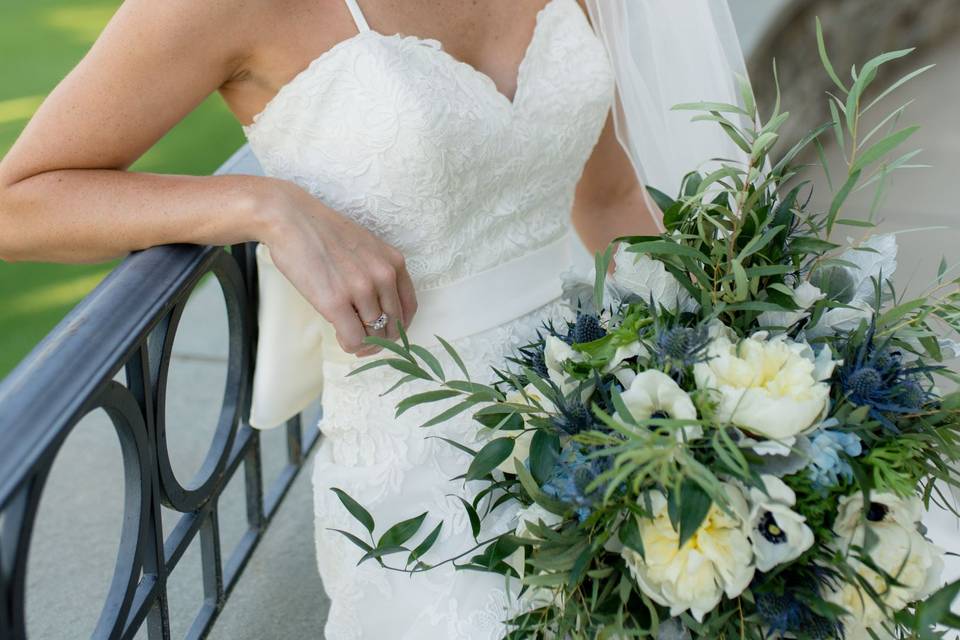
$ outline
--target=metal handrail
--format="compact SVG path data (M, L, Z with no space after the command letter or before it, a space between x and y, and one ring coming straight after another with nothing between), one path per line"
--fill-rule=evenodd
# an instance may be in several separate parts
M110 587L93 638L133 638L144 625L150 640L168 640L171 632L166 590L167 578L193 540L200 540L204 602L185 637L206 637L275 511L319 435L317 429L304 436L299 415L287 422L288 463L270 488L264 491L259 433L248 425L257 335L257 278L254 243L225 248L170 244L131 254L98 285L0 384L0 638L26 639L25 598L27 563L34 522L45 483L58 451L78 423L95 409L106 410L120 439L125 479L125 501L120 546ZM225 392L215 436L202 466L191 482L182 483L174 476L167 450L164 412L167 374L181 316L191 293L205 275L214 274L224 292L229 330L229 351ZM217 497L242 466L247 502L247 530L228 559L221 556ZM257 173L248 150L242 148L219 173ZM179 521L165 538L161 517L162 505L180 512ZM117 380L122 371L126 383Z

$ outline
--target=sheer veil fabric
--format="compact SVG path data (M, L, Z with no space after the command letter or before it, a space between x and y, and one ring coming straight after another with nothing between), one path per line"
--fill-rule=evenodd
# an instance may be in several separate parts
M594 28L606 47L615 74L617 94L613 109L617 136L632 161L641 182L671 195L677 193L684 174L696 168L709 169L708 159L719 158L743 161L746 155L712 122L691 122L691 111L670 111L675 104L704 101L740 104L736 76L747 76L743 55L726 0L586 0Z

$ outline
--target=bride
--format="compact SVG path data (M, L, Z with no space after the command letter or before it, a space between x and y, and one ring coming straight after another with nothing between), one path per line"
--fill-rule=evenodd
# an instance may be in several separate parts
M251 422L257 427L273 427L297 412L323 376L324 436L314 470L318 565L331 602L326 638L468 639L501 637L509 598L499 577L439 570L414 577L381 571L372 561L356 567L361 552L333 530L355 526L330 489L338 486L368 506L380 524L428 512L428 522L445 522L436 553L468 549L473 537L456 495L470 496L469 487L445 482L459 466L457 451L417 429L427 417L412 411L395 420L392 397L380 397L394 381L382 369L346 377L377 350L363 343L368 334L397 340L400 326L453 369L435 334L450 340L475 375L565 313L555 275L570 259L567 253L570 221L588 252L602 251L615 236L656 232L658 222L638 178L660 177L659 187L674 189L680 176L657 174L665 166L693 166L707 154L694 142L710 138L679 135L665 108L684 99L733 99L687 81L695 67L704 83L726 83L704 41L681 47L677 29L700 24L713 35L717 3L635 3L628 17L625 2L569 0L261 0L169 1L127 0L87 56L50 95L0 166L0 257L6 260L96 262L165 243L232 244L257 240L261 277L261 337ZM200 177L127 172L131 164L215 89L235 113L266 175ZM473 435L470 417L462 417L441 434L463 440ZM640 38L632 55L622 55L627 24ZM658 67L660 73L624 75L629 65ZM623 118L646 101L647 120ZM641 169L641 148L657 158ZM489 526L512 526L510 512Z

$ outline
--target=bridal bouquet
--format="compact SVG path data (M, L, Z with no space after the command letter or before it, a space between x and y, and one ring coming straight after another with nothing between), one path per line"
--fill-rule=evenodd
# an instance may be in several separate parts
M843 218L840 213L849 194L868 185L882 185L891 171L907 166L914 153L890 155L916 128L895 128L903 107L864 132L863 115L918 71L865 99L882 64L908 54L903 50L871 59L845 83L833 70L820 38L822 60L837 89L829 98L833 118L773 160L769 154L788 115L777 107L762 124L745 81L742 105L708 104L678 105L720 125L750 158L746 166L724 161L707 175L692 171L675 199L652 189L666 228L660 236L625 238L597 259L595 282L565 281L573 312L565 326L547 325L535 343L519 347L509 363L495 363L493 384L450 378L430 352L415 345L377 341L395 355L361 367L391 366L411 379L431 381L437 389L404 398L397 412L426 403L447 402L434 424L471 410L483 436L479 443L449 442L471 456L462 478L485 483L472 502L464 501L478 545L457 558L457 568L502 573L516 587L517 611L509 623L509 638L935 638L960 621L948 611L960 583L940 588L945 551L928 540L920 520L932 501L947 506L960 449L960 394L938 390L958 376L942 363L957 352L956 344L940 336L960 330L960 293L947 265L942 264L929 293L906 300L892 285L897 247L892 235L869 235L873 213L865 220ZM846 154L847 172L826 211L814 210L795 158L824 134L834 135ZM402 571L423 572L438 564L427 559L438 530L415 542L423 517L393 525L379 543L346 534L372 560L384 563L403 552ZM480 540L484 517L512 506L518 512L517 529ZM367 525L373 520L357 502L338 491L345 507Z

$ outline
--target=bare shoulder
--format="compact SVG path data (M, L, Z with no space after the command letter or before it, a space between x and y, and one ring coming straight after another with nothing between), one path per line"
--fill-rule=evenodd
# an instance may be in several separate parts
M178 52L191 55L198 61L228 66L242 60L256 43L257 26L276 9L271 5L284 3L266 0L174 0L125 0L99 39L108 46L112 43L122 44L136 41L152 48L169 51L171 59L178 57Z
M64 168L113 169L126 168L207 97L233 78L254 46L258 23L273 10L273 0L125 0L89 51L47 97L0 166L0 174L12 182L23 177ZM278 6L290 0L275 0Z

